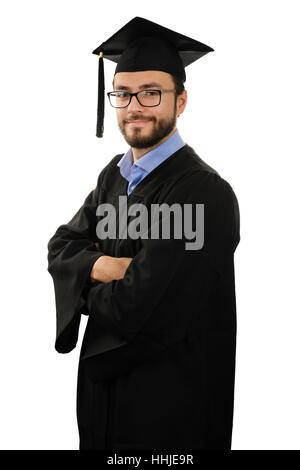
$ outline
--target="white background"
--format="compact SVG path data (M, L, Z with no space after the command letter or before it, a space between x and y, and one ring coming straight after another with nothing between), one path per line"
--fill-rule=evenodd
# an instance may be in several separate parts
M135 16L141 16L207 44L216 50L187 67L188 105L178 121L178 129L184 141L194 148L200 157L217 170L232 186L239 200L241 219L241 240L235 255L238 332L234 419L232 449L300 449L299 308L299 108L299 1L238 0L122 2L59 0L1 1L0 21L1 205L1 326L0 448L5 449L79 449L76 416L76 386L79 349L87 317L83 317L78 347L66 356L54 350L55 330L55 308L52 278L47 271L47 243L59 225L70 220L95 185L100 171L116 154L125 152L128 147L118 129L115 115L107 101L104 139L95 137L96 121L98 57L91 52ZM106 91L111 90L115 64L105 59Z

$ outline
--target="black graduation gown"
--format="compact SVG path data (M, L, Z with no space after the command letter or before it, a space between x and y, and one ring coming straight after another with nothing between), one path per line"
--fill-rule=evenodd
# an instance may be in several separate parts
M123 154L116 155L100 173L95 189L88 195L82 206L68 223L59 227L48 243L48 269L54 281L56 305L57 329L55 348L60 353L68 353L76 346L81 314L89 315L80 353L77 388L77 417L81 449L165 449L216 449L229 450L231 446L234 394L236 333L236 310L234 268L234 252L240 240L238 202L230 184L200 158L187 143L157 167L138 184L131 194L127 196L127 181L121 175L117 164ZM98 204L109 203L115 206L118 215L119 195L125 196L129 208L132 204L143 203L150 210L152 204L204 204L204 246L198 250L185 250L185 238L128 238L118 238L101 240L97 239L96 226L101 217L95 215ZM102 255L133 258L123 279L108 283L90 282L89 274L95 260ZM101 252L94 245L98 240Z

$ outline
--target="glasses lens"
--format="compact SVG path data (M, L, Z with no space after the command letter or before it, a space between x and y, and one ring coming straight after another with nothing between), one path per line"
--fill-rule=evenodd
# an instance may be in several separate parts
M160 98L160 93L159 91L147 90L143 90L138 93L138 97L141 104L145 106L155 106L159 104Z
M129 93L120 91L121 92L116 92L110 93L109 97L111 105L114 107L125 107L128 105L130 98L130 97Z

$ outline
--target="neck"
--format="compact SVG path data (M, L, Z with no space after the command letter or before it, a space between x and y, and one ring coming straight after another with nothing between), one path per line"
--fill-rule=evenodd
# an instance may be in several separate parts
M147 153L149 152L160 145L164 142L170 137L174 134L177 129L176 126L172 131L159 142L157 144L150 147L144 148L138 148L132 147L133 162L135 163L136 161Z

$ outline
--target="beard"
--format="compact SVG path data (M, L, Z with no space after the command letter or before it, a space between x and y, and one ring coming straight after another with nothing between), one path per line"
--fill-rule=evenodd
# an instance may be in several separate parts
M143 128L136 127L131 134L127 134L126 129L127 121L122 121L118 123L119 128L128 145L134 148L143 149L151 147L157 144L173 130L177 122L176 107L174 107L173 113L171 117L158 120L154 117L144 118L154 122L153 128L151 132L144 136L142 134ZM137 116L132 116L129 120L134 120L143 119L143 116Z

